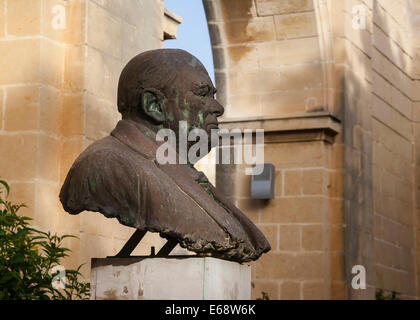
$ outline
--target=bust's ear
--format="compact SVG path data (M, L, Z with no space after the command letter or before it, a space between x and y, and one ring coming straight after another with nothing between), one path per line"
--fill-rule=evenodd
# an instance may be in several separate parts
M162 109L162 105L164 97L162 93L155 89L144 89L142 97L142 109L144 113L148 116L155 122L160 125L164 120L164 115Z

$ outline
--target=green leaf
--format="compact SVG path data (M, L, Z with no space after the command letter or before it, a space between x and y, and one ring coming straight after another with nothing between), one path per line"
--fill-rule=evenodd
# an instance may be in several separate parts
M0 213L0 299L29 300L52 300L89 299L90 284L79 282L81 265L75 270L66 270L68 285L66 290L54 291L51 285L52 278L51 271L53 266L62 265L61 260L70 254L71 250L62 246L63 240L67 238L78 238L71 235L60 236L38 230L30 226L28 222L32 220L28 217L18 215L17 211L25 205L14 204L2 198L0 193L0 204L4 205ZM10 189L7 183L2 181L0 186L4 188L9 193Z
M7 198L10 193L10 188L6 181L2 180L0 180L0 184L3 185L6 190L6 196Z
M13 277L14 276L10 273L7 273L3 275L0 279L0 284L2 285L6 283L12 279Z
M13 258L12 258L10 263L13 265L13 264L17 264L25 262L24 261L24 255L20 254L15 255Z

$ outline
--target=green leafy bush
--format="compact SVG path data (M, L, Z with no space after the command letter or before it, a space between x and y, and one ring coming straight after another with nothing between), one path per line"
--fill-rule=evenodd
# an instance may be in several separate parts
M6 200L10 190L9 185L4 181L0 180L0 299L25 300L54 300L89 299L89 283L79 282L80 270L81 266L76 270L65 270L60 264L61 259L68 256L69 249L62 247L63 239L74 236L66 235L61 237L34 229L29 224L30 218L16 214L24 205L16 205Z
M266 292L262 291L261 293L262 297L256 298L256 300L270 300L270 298L268 294ZM254 282L251 282L251 287L254 288L255 288L255 286Z

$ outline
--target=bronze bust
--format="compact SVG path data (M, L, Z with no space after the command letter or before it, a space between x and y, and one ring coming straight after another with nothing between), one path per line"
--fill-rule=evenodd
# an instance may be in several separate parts
M204 174L198 171L190 164L159 164L156 160L156 153L160 145L156 140L157 132L163 128L172 129L178 136L180 120L187 122L187 131L198 127L209 133L218 126L217 118L223 114L224 108L214 99L215 89L203 65L195 57L182 50L160 49L145 52L132 59L123 70L118 84L118 109L122 117L111 135L92 144L77 158L70 170L60 192L60 200L65 210L71 214L78 214L84 211L100 212L108 218L117 218L121 224L141 230L160 233L163 238L176 240L181 246L202 256L210 256L238 262L245 262L258 259L262 254L270 250L270 245L259 229L209 182Z

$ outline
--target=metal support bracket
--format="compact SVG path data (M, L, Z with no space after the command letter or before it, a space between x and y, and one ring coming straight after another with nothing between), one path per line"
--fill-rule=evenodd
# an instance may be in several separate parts
M131 254L145 236L148 230L141 230L137 229L124 246L114 258L125 258L130 257ZM174 249L179 242L174 239L169 239L166 244L162 247L156 255L154 253L154 246L152 250L151 256L162 257L168 256L173 249Z

